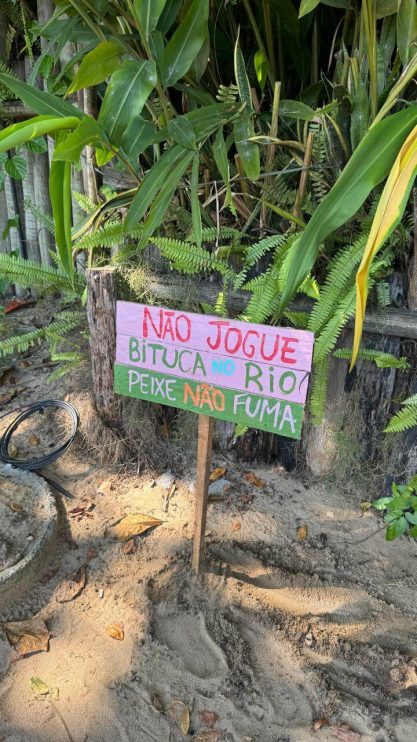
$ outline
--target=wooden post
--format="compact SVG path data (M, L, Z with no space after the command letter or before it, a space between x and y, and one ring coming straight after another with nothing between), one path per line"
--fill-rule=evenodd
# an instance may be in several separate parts
M210 469L214 418L204 415L199 415L198 428L197 474L196 485L195 520L192 567L195 572L199 574L203 557L204 549L208 495Z
M88 271L87 286L88 290L87 305L87 313L90 335L91 368L92 386L93 395L97 412L102 420L110 427L121 427L121 398L114 393L113 369L116 343L115 316L116 304L116 288L113 268L108 267L104 268L95 268Z

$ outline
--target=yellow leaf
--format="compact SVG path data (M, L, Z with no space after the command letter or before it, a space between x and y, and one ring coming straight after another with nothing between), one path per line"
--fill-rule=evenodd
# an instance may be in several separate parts
M415 127L404 143L394 163L383 190L375 215L363 257L356 276L357 295L356 300L356 315L352 359L350 369L352 369L356 361L362 334L365 315L368 291L368 278L371 265L374 257L401 219L417 172L417 127Z
M32 691L38 695L44 695L49 694L50 690L49 686L42 681L39 677L31 677L30 682Z
M106 529L105 535L116 540L123 541L130 539L145 532L151 528L160 525L162 521L151 516L143 514L137 514L133 513L124 517L113 525Z

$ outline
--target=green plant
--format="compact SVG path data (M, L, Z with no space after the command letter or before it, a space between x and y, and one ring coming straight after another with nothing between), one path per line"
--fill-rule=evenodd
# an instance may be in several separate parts
M393 433L399 433L417 425L417 395L415 394L401 402L402 407L391 419L384 432Z
M386 524L386 540L391 541L404 534L417 539L417 476L415 476L405 485L399 485L392 483L391 490L392 494L374 501L371 505L377 510L384 511L384 521Z
M47 340L52 361L61 364L51 375L52 379L67 373L85 360L85 354L79 350L80 342L71 340L71 332L78 328L78 338L85 339L84 327L86 319L85 312L81 309L60 311L50 324L36 330L13 336L0 340L0 357L25 351L30 347L42 340ZM30 286L37 289L43 293L59 291L61 295L71 302L81 304L85 288L85 282L82 276L76 275L71 282L66 273L58 269L10 255L0 254L0 275L4 278L5 282L16 283L22 286ZM65 346L70 346L69 350L63 350Z

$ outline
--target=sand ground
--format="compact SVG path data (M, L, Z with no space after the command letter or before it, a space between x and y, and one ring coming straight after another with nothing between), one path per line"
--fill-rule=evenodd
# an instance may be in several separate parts
M7 742L176 742L193 738L202 742L276 742L280 741L409 742L417 739L416 695L417 685L417 617L416 590L417 544L409 539L387 544L377 516L360 508L363 495L295 479L278 467L251 468L261 482L252 483L244 476L250 470L217 452L212 465L225 468L229 483L222 498L209 503L206 567L200 579L189 570L194 516L194 458L179 470L174 459L171 468L176 487L168 502L165 471L136 473L104 468L78 443L54 465L54 474L74 494L74 500L59 499L61 526L54 549L23 593L1 599L0 622L41 617L51 631L50 651L19 659L0 631L0 740ZM18 395L1 408L56 396L75 398L84 374L47 386L40 348L28 356L30 367L11 362ZM108 526L128 513L145 513L163 522L137 539L129 548L105 534ZM77 598L65 603L57 601L67 576L86 563L87 583ZM34 676L60 693L36 694L30 685ZM114 639L107 633L110 624L122 624L124 640ZM174 707L187 723L187 708L190 718L187 735L172 715ZM88 515L73 518L74 507L87 508ZM0 389L2 395L14 387L8 378ZM42 439L42 426L34 433Z

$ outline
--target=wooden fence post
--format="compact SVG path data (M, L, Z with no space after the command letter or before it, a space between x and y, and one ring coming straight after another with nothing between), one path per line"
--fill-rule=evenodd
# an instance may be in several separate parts
M114 270L108 266L104 268L96 268L88 270L87 285L88 294L87 301L87 313L90 335L91 371L93 395L97 412L102 420L110 427L121 427L121 398L114 393L113 371L116 341L115 321L116 299L116 290Z

